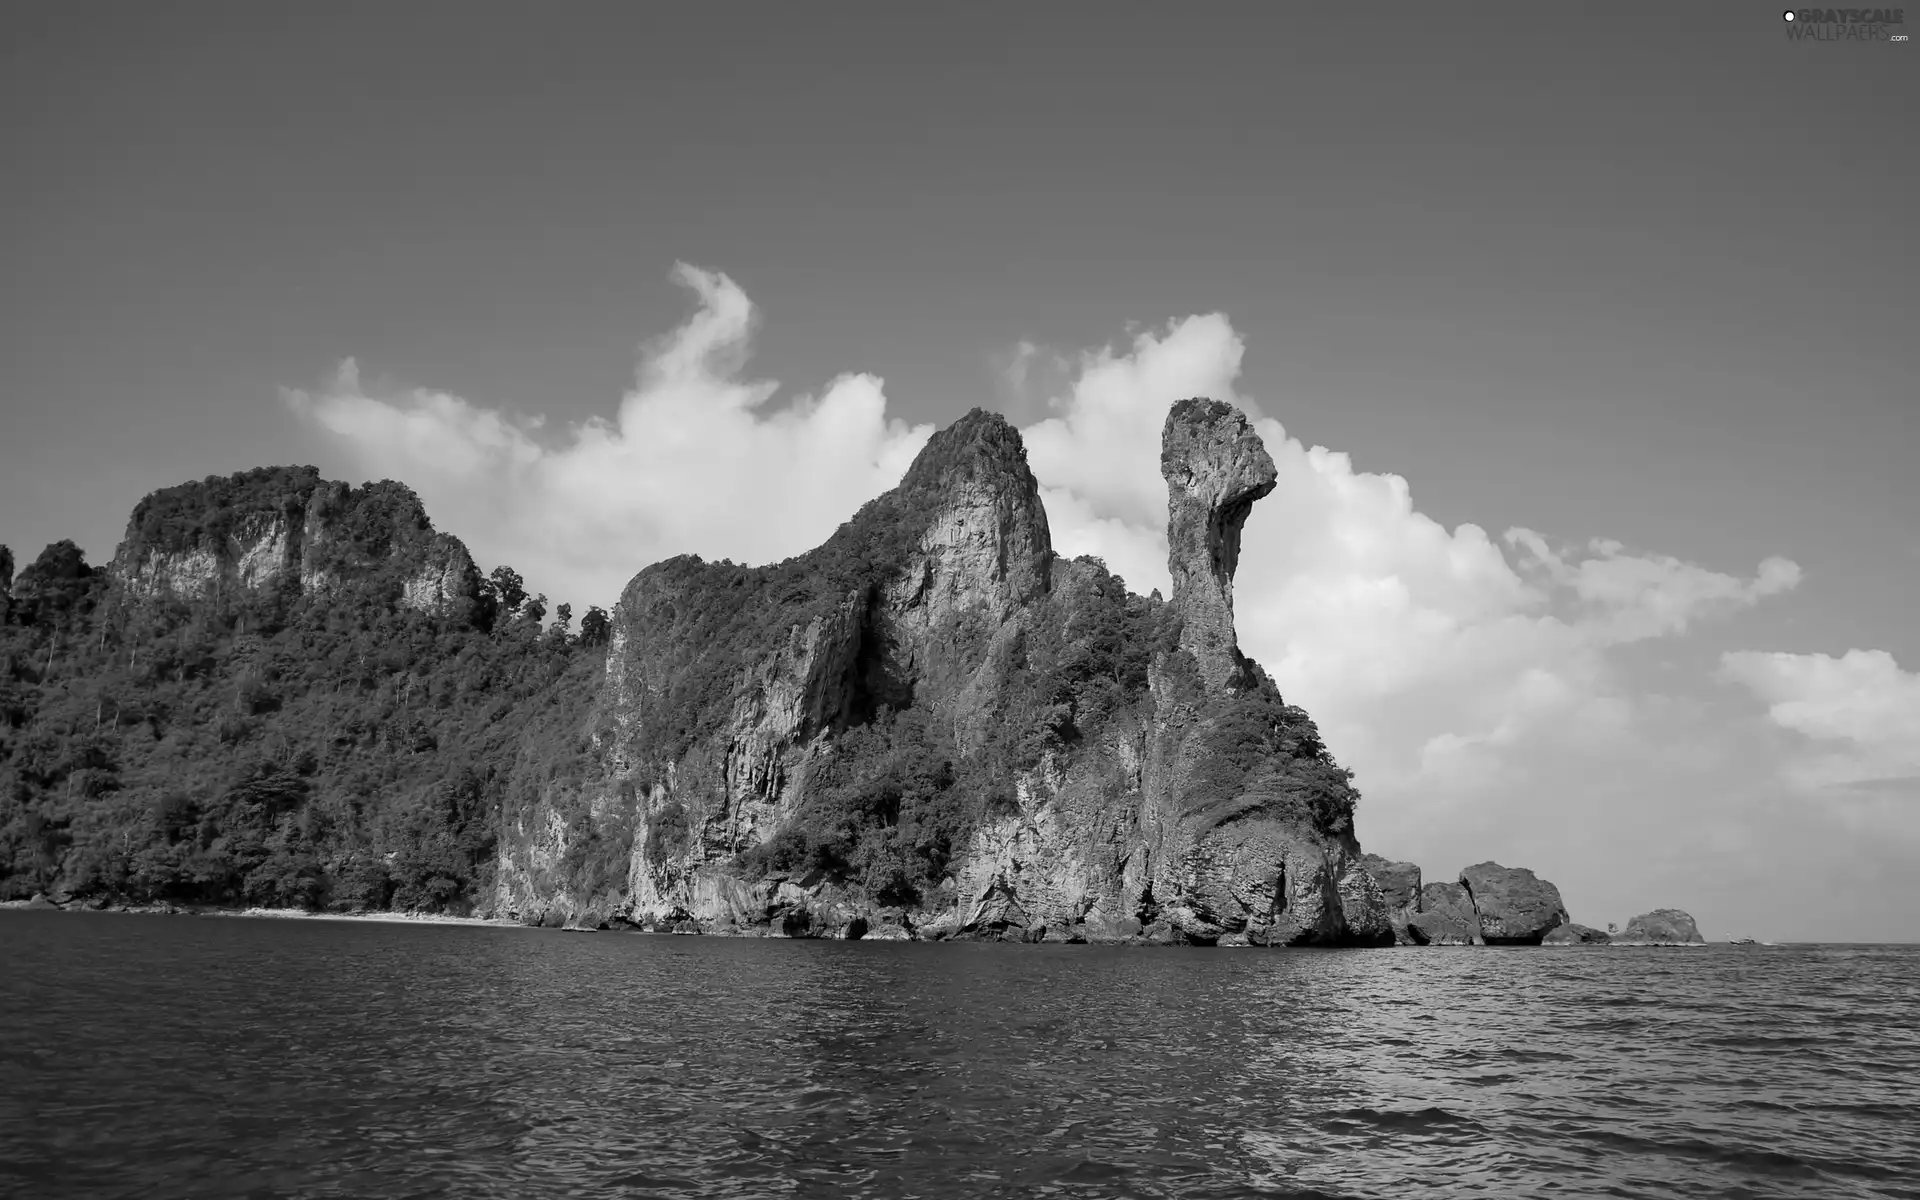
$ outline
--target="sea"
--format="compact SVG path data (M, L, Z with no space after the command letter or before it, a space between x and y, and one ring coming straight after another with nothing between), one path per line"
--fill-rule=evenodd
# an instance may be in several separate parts
M17 911L0 912L0 1196L28 1198L435 1197L1920 1197L1920 946L1789 945L1690 949L1434 948L1330 951L762 940L403 923Z

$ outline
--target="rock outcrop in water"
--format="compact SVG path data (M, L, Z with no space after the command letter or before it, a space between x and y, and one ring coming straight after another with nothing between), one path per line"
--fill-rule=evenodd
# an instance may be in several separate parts
M1231 592L1244 518L1275 481L1272 461L1242 415L1226 404L1191 399L1174 405L1164 427L1162 469L1169 485L1170 601L1134 596L1096 560L1057 558L1019 434L1000 417L977 411L934 436L895 490L867 505L815 552L762 569L678 557L642 570L621 596L591 741L596 780L572 795L550 793L511 814L495 907L527 919L633 923L749 933L1313 944L1391 943L1387 904L1361 861L1352 828L1353 789L1307 719L1236 646ZM625 877L586 882L563 866L584 845L631 844Z
M1688 913L1677 909L1659 909L1635 917L1611 940L1613 945L1630 946L1671 946L1704 944L1705 940L1700 933L1694 920Z
M1421 869L1413 863L1395 862L1370 853L1361 863L1378 885L1398 945L1524 945L1592 941L1594 932L1571 924L1557 888L1523 868L1506 868L1490 861L1463 869L1456 882L1432 882L1421 886Z
M1459 877L1461 885L1468 891L1478 917L1480 934L1487 944L1539 944L1548 932L1568 921L1568 915L1557 888L1524 868L1506 868L1490 861L1464 868Z

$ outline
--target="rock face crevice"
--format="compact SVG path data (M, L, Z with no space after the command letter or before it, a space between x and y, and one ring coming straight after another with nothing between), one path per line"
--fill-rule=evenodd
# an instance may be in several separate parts
M1163 431L1162 470L1168 481L1172 600L1131 596L1097 561L1059 559L1019 434L999 416L977 411L934 436L897 488L867 505L815 551L762 569L682 557L643 569L616 606L608 662L591 734L598 781L513 814L497 868L497 911L588 925L609 921L776 935L1302 944L1390 943L1387 908L1351 833L1352 789L1305 717L1237 649L1230 592L1246 513L1274 487L1275 468L1250 425L1229 405L1190 399L1173 406ZM634 845L624 889L592 894L552 869L586 825Z

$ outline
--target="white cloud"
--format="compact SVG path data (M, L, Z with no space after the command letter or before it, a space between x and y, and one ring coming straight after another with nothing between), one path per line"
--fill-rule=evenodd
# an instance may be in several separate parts
M683 552L750 562L777 560L824 540L857 506L896 483L933 429L888 419L881 380L868 374L843 374L817 396L802 396L784 408L768 408L776 383L740 380L757 314L746 294L729 277L680 264L673 277L696 293L700 308L677 332L643 349L634 389L625 396L613 421L594 420L570 429L553 445L535 439L538 423L424 389L369 394L352 360L319 392L287 391L287 403L346 444L369 473L402 479L417 488L438 523L461 536L483 564L510 562L555 601L610 604L640 566Z
M1768 716L1773 725L1800 735L1810 743L1785 761L1786 778L1803 792L1824 793L1843 788L1856 794L1846 798L1848 810L1893 818L1892 824L1920 832L1920 673L1904 672L1886 651L1853 649L1842 656L1749 651L1730 652L1722 656L1722 676L1746 687L1769 705Z
M1593 539L1587 547L1592 556L1572 565L1548 547L1542 535L1518 527L1507 532L1505 540L1526 552L1524 566L1567 588L1595 615L1606 613L1614 623L1613 635L1623 641L1682 632L1696 618L1745 606L1796 587L1802 577L1798 565L1783 557L1764 559L1754 580L1744 581L1665 556L1638 556L1626 554L1622 545L1609 539Z

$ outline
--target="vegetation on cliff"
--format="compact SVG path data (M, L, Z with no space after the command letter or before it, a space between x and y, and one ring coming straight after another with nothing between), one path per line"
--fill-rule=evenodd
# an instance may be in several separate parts
M586 762L583 729L603 656L606 615L594 609L577 636L568 629L570 611L543 630L544 598L526 596L510 568L474 583L472 603L453 613L420 611L400 603L407 579L422 568L415 549L434 536L416 497L402 485L387 481L356 490L330 484L325 543L305 567L331 575L326 592L303 590L299 573L283 573L261 588L215 588L202 595L132 594L116 573L90 566L72 542L55 543L20 572L0 624L0 899L42 892L140 901L462 910L487 887L506 802L580 775ZM255 471L155 492L135 509L119 563L216 547L276 519L294 522L323 480L306 467Z

